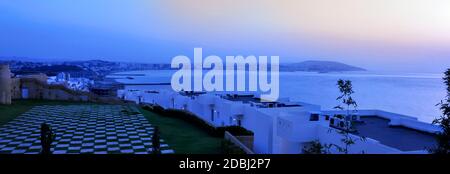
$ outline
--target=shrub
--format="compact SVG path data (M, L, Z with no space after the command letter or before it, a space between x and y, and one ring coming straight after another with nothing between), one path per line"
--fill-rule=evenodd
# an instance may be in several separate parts
M302 150L304 154L329 154L330 152L331 145L327 144L321 144L319 140L314 140L304 147L303 148Z
M221 153L224 154L246 154L246 152L229 141L227 140L222 140L221 145Z
M154 127L154 132L152 138L153 154L159 154L161 153L160 146L160 134L159 129L156 125L156 127Z
M146 105L142 107L143 109L154 112L154 113L162 115L164 114L164 108L160 107L162 106L156 105Z
M436 139L437 145L435 148L429 150L433 153L438 154L450 154L450 69L448 69L445 73L445 75L443 79L444 83L447 87L447 94L444 101L442 101L438 104L440 107L441 112L442 110L442 115L438 118L433 121L433 124L435 124L439 125L442 130L442 132L440 132L436 135Z
M219 134L224 135L225 131L227 131L233 135L236 136L253 136L253 132L246 129L242 127L238 126L227 126L225 127L220 127L216 128L216 130Z

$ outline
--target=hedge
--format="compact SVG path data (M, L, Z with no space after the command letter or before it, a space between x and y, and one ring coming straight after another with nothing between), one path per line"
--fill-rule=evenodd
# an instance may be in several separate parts
M211 135L217 137L224 137L225 131L229 131L232 135L237 136L253 136L253 132L239 126L228 126L216 127L212 126L192 113L182 110L169 109L165 109L158 105L151 105L149 106L148 105L141 107L144 109L153 112L162 116L175 118L180 119L195 125L203 129Z
M222 140L221 145L221 153L224 154L246 154L246 152L239 147L230 142L231 141L226 140Z

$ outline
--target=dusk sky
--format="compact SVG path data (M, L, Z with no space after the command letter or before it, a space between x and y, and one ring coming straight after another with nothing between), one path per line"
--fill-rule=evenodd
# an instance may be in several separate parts
M377 71L441 72L450 66L450 0L256 0L88 0L41 0L37 1L17 0L0 0L0 56L18 56L56 60L78 60L99 59L115 61L170 63L171 58L181 54L192 56L194 47L203 47L204 55L213 54L222 56L231 55L279 55L281 62L297 62L307 60L333 60Z

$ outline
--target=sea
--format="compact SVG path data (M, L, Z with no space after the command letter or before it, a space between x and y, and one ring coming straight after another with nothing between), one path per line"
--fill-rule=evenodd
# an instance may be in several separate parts
M279 72L279 86L280 98L288 98L292 101L298 101L320 105L323 110L333 110L334 107L340 104L340 101L336 100L339 95L339 91L337 87L337 81L340 79L352 81L354 93L353 96L358 105L358 109L378 109L411 116L416 117L422 121L431 123L434 119L439 117L441 113L437 104L445 98L446 93L442 78L443 74L421 73L375 72L366 71L362 72L343 72L327 73L305 72ZM170 83L174 70L147 70L145 71L137 71L123 72L109 75L110 78L114 78L118 81L127 84L124 89L147 90L155 90L159 89L172 90L170 85L131 85L135 84L160 83Z

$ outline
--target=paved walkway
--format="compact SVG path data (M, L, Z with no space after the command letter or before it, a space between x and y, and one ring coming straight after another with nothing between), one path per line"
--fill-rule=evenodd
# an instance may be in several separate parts
M37 106L4 125L0 126L0 154L37 154L41 151L40 138L40 125L45 122L51 126L56 136L55 140L52 145L52 150L53 154L78 154L82 153L99 154L121 154L125 153L136 154L149 154L152 150L151 138L153 133L153 126L137 111L125 106L117 105L87 105L51 106L46 105L42 106ZM173 151L161 140L162 153L173 153Z

